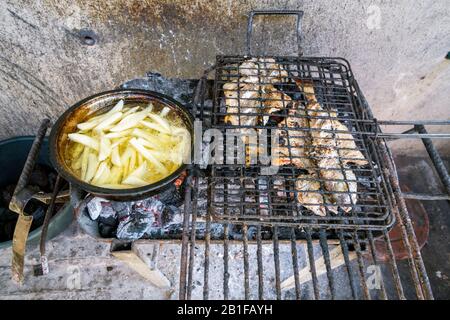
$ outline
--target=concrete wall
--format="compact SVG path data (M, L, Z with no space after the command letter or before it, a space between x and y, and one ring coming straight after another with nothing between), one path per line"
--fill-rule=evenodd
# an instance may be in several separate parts
M212 64L216 54L244 53L246 18L245 14L251 9L278 8L301 9L305 11L303 23L304 55L341 56L348 59L377 118L384 119L450 119L449 96L450 71L449 60L443 59L450 49L450 4L449 0L411 1L344 1L340 0L292 1L237 1L223 0L171 1L151 0L139 1L112 0L108 1L2 0L0 4L0 138L33 133L44 113L56 118L64 109L85 96L115 87L126 80L144 75L149 70L176 77L198 77L204 68ZM288 53L295 49L292 33L286 39L280 38L284 30L294 28L293 20L283 20L279 18L270 18L275 25L274 32L268 32L269 26L258 22L258 31L264 31L271 45L267 46L257 38L261 48L271 53ZM91 46L82 43L86 32L98 41ZM397 150L404 151L419 144L396 143Z

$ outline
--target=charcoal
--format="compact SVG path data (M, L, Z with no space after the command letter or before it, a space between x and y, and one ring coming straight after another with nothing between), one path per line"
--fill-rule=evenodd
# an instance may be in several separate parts
M115 232L117 228L118 224L118 220L113 216L103 216L99 215L97 222L98 221L99 232L102 238L112 238L116 236Z

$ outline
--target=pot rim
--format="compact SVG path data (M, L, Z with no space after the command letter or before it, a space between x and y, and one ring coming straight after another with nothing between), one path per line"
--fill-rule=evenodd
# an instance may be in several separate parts
M191 137L191 152L193 141L193 128L194 118L188 109L178 101L170 97L160 93L148 90L138 89L115 89L95 94L81 100L70 107L62 114L59 117L53 126L49 138L49 155L50 161L56 170L65 180L74 185L87 192L104 197L135 199L141 198L148 194L155 193L162 189L175 180L187 169L188 164L182 163L181 166L168 176L158 181L151 184L135 188L125 189L115 189L99 187L85 182L77 177L65 168L65 164L61 164L57 149L59 136L67 118L71 114L81 106L93 100L103 96L111 96L111 98L121 99L126 94L146 95L154 99L163 104L172 106L181 111L187 118L192 128L186 128L190 131Z

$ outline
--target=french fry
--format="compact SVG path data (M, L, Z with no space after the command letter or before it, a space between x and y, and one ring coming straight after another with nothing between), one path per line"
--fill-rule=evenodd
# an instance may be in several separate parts
M169 107L165 107L161 110L160 115L161 117L165 117L170 111L171 109Z
M117 112L113 114L101 120L101 121L98 125L94 127L94 130L104 130L106 129L117 122L122 119L123 113L121 112Z
M158 141L155 136L153 136L140 129L134 129L132 133L133 136L138 137L138 141L147 147L155 149L160 149L162 146L158 142Z
M95 139L86 135L77 133L70 133L72 134L68 134L68 138L73 141L84 145L97 151L99 150L99 142Z
M126 180L122 181L126 184L136 186L142 186L150 184L146 181L134 176L130 176Z
M161 126L168 131L171 132L171 128L170 125L167 120L164 119L158 115L149 113L148 116L150 118Z
M87 121L82 123L77 124L77 128L84 131L93 129L95 127L104 119L117 112L120 112L123 108L124 104L124 100L120 100L113 108L106 113L91 118Z
M123 172L122 168L117 166L113 166L111 169L110 174L110 176L107 182L108 183L115 184L119 184L122 179L122 172Z
M102 162L101 162L97 169L97 171L95 174L93 179L92 180L92 184L99 185L107 181L108 177L109 177L110 171L108 164L104 161Z
M111 144L109 139L103 136L103 137L100 138L99 157L99 161L103 161L107 159L110 155L112 151Z
M85 180L88 165L89 155L89 148L87 148L85 147L82 154L81 172L81 179L84 180Z
M124 112L124 116L126 116L133 113L137 112L140 108L139 106L135 106L137 107L130 108L126 111Z
M116 125L109 130L112 132L117 132L125 130L134 127L149 114L150 110L149 112L148 108L143 110L142 111L127 115L127 116L123 117L121 121Z
M126 137L130 135L133 130L134 129L128 129L130 130L126 130L118 132L112 132L105 134L105 137L110 139L117 138Z
M74 159L76 158L82 153L85 148L86 147L82 144L77 143L70 151L71 151L71 155Z
M151 103L145 108L137 107L124 109L124 100L120 100L109 112L92 117L87 121L78 125L79 131L68 135L69 140L75 142L69 151L70 166L83 181L106 188L116 189L133 188L149 184L158 181L177 169L181 164L185 153L190 150L190 136L188 130L177 125L173 125L166 119L171 109L165 106L160 112L152 113L153 107Z
M99 162L97 156L93 153L90 152L88 156L88 162L87 166L86 175L84 179L84 181L89 182L91 181L95 174L97 170Z
M136 165L136 159L137 161L136 157L137 158L136 152L137 151L133 150L129 159L129 161L128 172L132 172L134 169Z
M122 166L121 157L120 159L119 149L118 145L113 148L112 147L111 158L111 162L116 166L120 167Z
M140 153L141 153L143 157L147 159L149 162L155 166L157 170L164 174L168 173L167 169L163 166L161 162L156 159L149 150L148 150L134 138L130 140L130 144Z
M81 155L74 161L73 161L71 166L74 171L77 171L81 169L82 163L82 155Z
M150 129L151 129L164 133L170 133L171 131L157 123L153 122L145 121L147 120L143 120L139 123L146 127Z
M147 163L145 162L143 162L143 163L130 173L122 182L124 184L135 184L129 182L133 180L129 180L133 178L138 178L144 181L146 176L148 175Z

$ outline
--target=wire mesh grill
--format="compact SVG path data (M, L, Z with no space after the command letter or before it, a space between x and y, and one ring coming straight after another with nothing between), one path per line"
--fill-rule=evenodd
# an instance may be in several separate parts
M422 273L418 265L417 255L411 246L410 234L401 221L400 226L404 233L400 243L407 249L407 259L399 261L397 257L399 248L397 239L392 240L387 230L375 232L371 230L353 229L330 229L313 227L269 226L249 223L233 224L213 221L210 208L201 199L207 198L211 178L201 176L195 169L190 177L189 189L187 193L186 212L190 213L185 219L186 227L183 235L184 251L181 255L180 299L342 299L423 299L432 297L425 284L426 274ZM402 220L400 212L396 211L398 221Z
M263 166L248 160L251 148L245 149L244 164L210 164L205 171L196 166L191 167L187 186L181 256L179 298L184 299L352 299L433 299L431 288L407 211L401 195L393 159L383 140L377 137L379 132L370 110L351 73L350 67L344 60L316 58L277 57L277 62L292 75L277 85L278 90L294 99L283 106L288 112L296 102L295 116L302 121L318 118L337 120L346 126L345 134L351 133L352 142L368 163L362 165L348 164L358 181L357 204L351 203L349 213L339 209L337 216L327 211L326 217L314 215L311 210L295 203L299 191L292 188L293 181L306 170L290 163L295 161L291 151L287 157L288 164L273 175L263 174ZM239 77L238 67L249 57L218 57L212 91L206 86L207 72L198 85L193 111L207 129L213 128L219 131L254 128L258 129L283 130L290 139L298 135L305 139L311 139L312 127L300 126L293 129L287 125L286 114L279 115L285 125L277 126L281 121L260 124L265 114L261 110L262 99L253 99L259 106L254 113L240 112L239 105L236 114L242 118L255 114L259 119L249 126L231 123L226 117L234 114L226 106L223 85ZM308 83L313 83L314 95L328 116L308 114L308 97L303 94ZM402 235L401 239L390 239L388 226L396 222ZM406 251L407 259L399 261L397 257L399 245ZM289 182L281 188L277 179ZM314 165L316 155L308 155ZM317 180L324 181L318 171ZM239 156L236 151L231 158ZM336 146L337 152L343 150Z
M383 164L380 160L379 147L380 139L376 139L377 127L369 114L357 103L358 95L350 69L345 60L335 59L291 57L261 58L250 58L239 56L218 56L215 71L214 98L211 112L204 112L204 119L212 129L219 130L226 138L224 149L211 154L217 159L210 166L211 186L209 197L213 220L234 223L246 222L259 224L309 226L321 226L381 230L393 224L391 191L383 173Z

